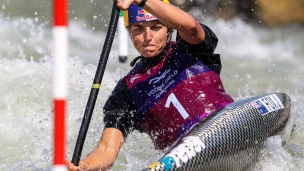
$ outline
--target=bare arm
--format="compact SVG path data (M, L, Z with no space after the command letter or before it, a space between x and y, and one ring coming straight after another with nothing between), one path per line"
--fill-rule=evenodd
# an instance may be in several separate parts
M184 11L170 4L168 4L160 0L148 0L143 8L144 9L153 15L157 18L163 23L167 26L169 27L177 30L182 38L183 39L187 42L191 44L196 44L200 43L204 40L205 36L204 30L203 29L197 21L190 15ZM124 10L128 8L131 3L138 4L142 1L140 0L118 0L117 5L120 9Z
M78 167L73 166L68 160L67 165L69 171L85 170L84 169L88 170L104 170L108 169L112 166L115 161L121 147L123 143L124 138L122 132L119 130L115 128L105 128L103 132L99 143L97 147L85 158L81 160Z

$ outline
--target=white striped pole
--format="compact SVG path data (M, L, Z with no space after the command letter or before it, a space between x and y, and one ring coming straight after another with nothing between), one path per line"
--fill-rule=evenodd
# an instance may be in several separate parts
M54 100L54 143L54 151L53 166L52 171L66 171L67 169L65 165L65 147L66 149L65 140L66 129L65 126L66 109L67 87L67 68L68 54L67 17L67 0L53 0L53 28L54 50Z
M119 16L117 30L118 28L118 35L119 45L118 43L119 49L119 62L125 63L127 61L128 55L128 34L126 29L124 25L124 22L123 13L124 12L120 11L120 15Z

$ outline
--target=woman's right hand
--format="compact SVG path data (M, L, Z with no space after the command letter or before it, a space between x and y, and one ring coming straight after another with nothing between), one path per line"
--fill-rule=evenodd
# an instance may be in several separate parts
M90 153L87 157L83 159L79 162L79 166L77 166L73 165L70 161L66 161L66 165L68 169L68 171L83 171L87 170L94 171L98 171L107 169L109 168L105 165L103 163L101 160L101 152L97 149L96 149Z
M68 170L69 171L83 171L84 170L82 164L81 166L82 162L79 163L79 167L78 165L77 167L70 162L71 161L66 161L66 166Z
M115 128L105 128L103 131L101 139L97 147L86 157L79 162L79 166L74 166L70 161L66 161L66 165L69 171L83 171L87 170L94 171L101 171L109 169L113 164L114 163L117 156L122 145L124 140L123 133L119 130Z

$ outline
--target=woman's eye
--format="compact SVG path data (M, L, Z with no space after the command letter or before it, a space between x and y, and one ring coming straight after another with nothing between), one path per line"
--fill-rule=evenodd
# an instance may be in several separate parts
M135 30L137 31L141 31L144 30L140 27L136 27Z
M156 27L152 27L152 30L158 31L158 29L159 31L161 27L155 26Z

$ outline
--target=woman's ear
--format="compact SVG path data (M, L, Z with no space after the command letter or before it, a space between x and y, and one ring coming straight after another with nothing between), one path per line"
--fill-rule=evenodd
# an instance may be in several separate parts
M173 29L168 27L167 38L168 43L170 41L171 41L172 34L174 30Z

